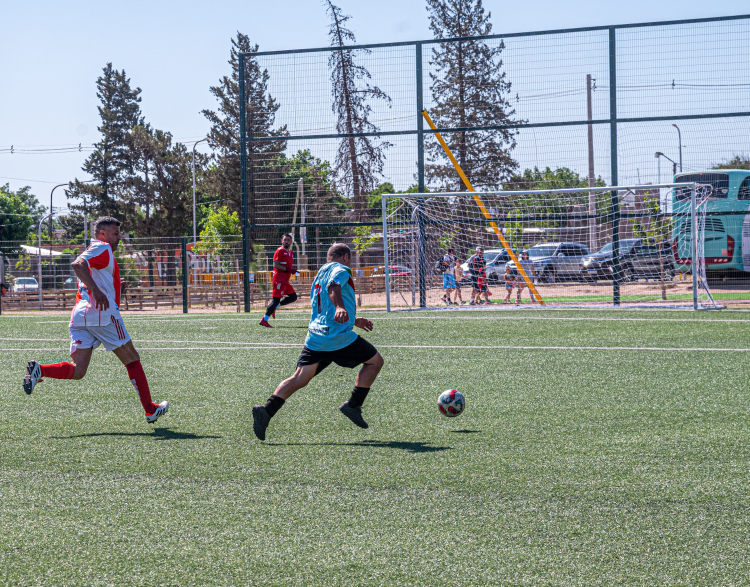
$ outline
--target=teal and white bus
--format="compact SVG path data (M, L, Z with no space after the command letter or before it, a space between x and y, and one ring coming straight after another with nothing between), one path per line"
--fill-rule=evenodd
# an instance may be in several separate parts
M707 171L678 174L674 178L674 182L693 182L709 185L713 188L707 204L704 253L707 271L728 270L744 270L743 257L743 226L746 216L739 212L747 212L750 207L750 170L708 170ZM690 189L678 188L673 190L672 211L676 216L673 232L673 250L677 267L687 271L691 264ZM750 222L745 228L746 240L750 238ZM747 250L746 261L750 271L750 250ZM735 214L720 214L724 212Z

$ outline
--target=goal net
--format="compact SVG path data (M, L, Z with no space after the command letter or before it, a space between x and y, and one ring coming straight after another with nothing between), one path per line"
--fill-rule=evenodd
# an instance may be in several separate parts
M390 194L382 199L388 310L509 304L514 306L691 307L696 309L716 307L707 284L703 252L706 206L710 196L710 186L683 183L671 184L543 190L407 194Z

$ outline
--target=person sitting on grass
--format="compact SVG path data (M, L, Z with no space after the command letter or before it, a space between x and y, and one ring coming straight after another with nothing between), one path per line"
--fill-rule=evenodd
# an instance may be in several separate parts
M340 406L339 410L360 428L369 428L362 416L362 405L384 363L383 358L373 345L353 331L354 325L369 333L374 327L370 320L356 316L355 289L351 274L351 251L346 244L334 244L328 250L327 263L320 268L312 284L310 296L312 308L310 321L304 347L298 359L296 372L290 377L281 382L265 404L252 407L253 429L258 439L265 440L267 428L271 419L294 392L307 386L310 381L332 363L349 369L362 365L356 380L350 399Z

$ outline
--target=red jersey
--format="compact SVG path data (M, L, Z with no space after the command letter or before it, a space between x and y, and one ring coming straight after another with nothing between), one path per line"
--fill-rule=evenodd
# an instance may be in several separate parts
M273 283L288 283L294 269L293 260L293 252L291 248L288 250L281 246L274 252L273 261L277 262L286 268L287 268L288 272L278 271L275 267L273 274Z

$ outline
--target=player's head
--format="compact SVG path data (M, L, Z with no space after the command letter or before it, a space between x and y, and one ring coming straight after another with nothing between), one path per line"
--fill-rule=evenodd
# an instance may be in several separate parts
M293 241L292 235L287 233L282 236L282 245L285 249L289 250L292 245Z
M347 244L341 243L335 243L328 249L327 256L327 262L337 262L345 265L349 267L351 266L351 251Z
M121 239L120 227L121 225L120 221L115 218L107 216L103 216L98 218L93 224L92 235L95 239L109 243L113 249L116 249Z
M527 260L529 259L529 255L528 251L523 251L521 255L522 255L522 259Z
M455 250L453 247L448 247L447 249L447 253L451 255L454 254Z
M479 246L477 247L476 247L475 251L478 256L483 256L484 251L483 247Z

